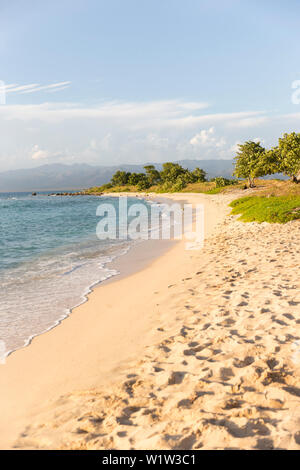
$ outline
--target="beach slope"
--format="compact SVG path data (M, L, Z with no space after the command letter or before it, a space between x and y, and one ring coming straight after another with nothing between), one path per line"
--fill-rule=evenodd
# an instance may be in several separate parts
M1 446L15 448L113 449L249 449L300 449L300 340L299 221L284 225L244 224L228 214L229 197L184 194L189 202L204 203L206 218L206 241L202 251L186 251L181 241L139 272L99 287L91 295L88 302L75 310L72 315L57 328L34 340L31 346L11 356L1 370ZM172 195L175 201L183 195Z

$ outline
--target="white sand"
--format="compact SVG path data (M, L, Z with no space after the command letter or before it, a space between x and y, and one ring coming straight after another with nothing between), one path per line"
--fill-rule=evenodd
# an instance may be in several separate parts
M222 196L183 195L191 202L205 202L207 238L203 251L190 252L180 243L139 272L99 287L92 293L88 302L75 310L61 326L34 340L31 346L12 355L0 370L1 447L33 448L142 449L222 449L226 448L261 449L279 448L300 449L300 312L299 247L300 223L296 222L285 225L243 224L226 215L228 199ZM173 199L182 199L182 195L173 195Z

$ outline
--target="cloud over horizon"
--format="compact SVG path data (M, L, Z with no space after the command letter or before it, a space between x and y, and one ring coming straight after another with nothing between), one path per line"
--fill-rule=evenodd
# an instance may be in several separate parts
M39 104L12 104L0 106L0 124L2 131L2 138L0 154L0 170L29 167L37 164L51 162L103 164L131 163L172 161L182 159L233 159L237 143L261 136L266 146L274 145L281 134L299 127L300 113L282 115L259 110L222 113L213 113L208 103L178 99L170 100L136 101L102 101L94 105L65 102L46 102ZM25 91L37 89L35 85Z

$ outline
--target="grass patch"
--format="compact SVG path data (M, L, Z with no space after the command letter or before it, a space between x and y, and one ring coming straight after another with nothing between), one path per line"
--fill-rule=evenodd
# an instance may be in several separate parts
M97 187L90 188L84 192L88 194L92 194L121 192L153 192L158 194L163 193L174 192L171 186L168 188L164 188L163 185L158 185L152 186L146 190L140 191L138 190L137 186L130 185L118 186L112 186L108 184ZM202 193L215 194L215 192L211 193L208 191L218 189L217 193L224 188L216 188L215 183L211 182L204 182L202 183L191 183L181 190L175 192L183 192Z
M205 194L209 194L213 195L214 194L218 194L222 192L224 192L225 188L228 188L228 186L226 187L217 187L210 189L206 191L205 190Z
M240 182L239 184L216 187L216 183L214 182L203 182L199 183L189 183L181 192L186 193L184 192L195 193L211 194L211 195L215 194L231 192L244 186L244 182Z
M232 208L232 214L236 215L240 214L239 220L246 222L256 222L260 223L264 222L273 223L286 223L293 220L300 219L300 196L254 196L244 197L233 201L230 205Z

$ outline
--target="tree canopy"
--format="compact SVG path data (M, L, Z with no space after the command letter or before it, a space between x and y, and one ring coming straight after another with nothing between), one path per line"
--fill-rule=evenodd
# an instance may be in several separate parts
M130 173L123 171L118 170L113 176L111 180L111 183L114 185L124 185L128 183L128 178L129 180Z
M277 146L267 150L262 146L260 142L250 140L238 145L238 149L235 159L235 164L234 175L238 178L245 178L249 180L250 187L254 187L254 178L279 173L283 173L291 177L292 181L296 182L300 182L300 133L291 132L290 134L286 133L280 138ZM167 162L162 165L162 171L157 170L154 165L144 165L144 173L134 173L118 170L110 180L109 187L125 186L128 185L135 186L137 190L144 191L156 185L156 190L167 192L170 191L179 191L183 189L190 183L207 182L207 177L206 172L202 169L198 167L191 171L182 167L179 163ZM235 181L221 177L210 180L215 182L216 188L236 183Z
M248 178L251 186L253 186L255 177L269 175L277 173L282 173L290 177L296 183L300 182L300 133L291 132L290 134L286 133L280 138L276 147L266 150L257 142L249 141L243 144L239 145L239 150L235 158L236 162L234 174L238 177L244 178Z
M300 172L300 133L293 132L289 134L285 133L282 138L279 138L279 142L278 147L272 150L274 154L279 161L278 162L279 171L291 177L293 181L298 181L299 172Z
M260 144L260 142L248 141L243 144L238 145L239 149L235 158L236 163L235 166L234 175L239 178L248 178L250 187L254 187L254 178L259 176L263 176L264 172L260 165L262 156L265 154L265 150Z
M157 170L154 165L145 165L144 167L145 173L132 173L118 170L111 179L111 184L114 186L124 186L128 184L131 185L136 186L138 190L146 190L153 186L159 185L165 190L177 191L182 189L187 186L188 183L201 182L206 182L206 174L204 170L200 168L195 168L192 172L177 163L167 162L163 164L162 172Z

